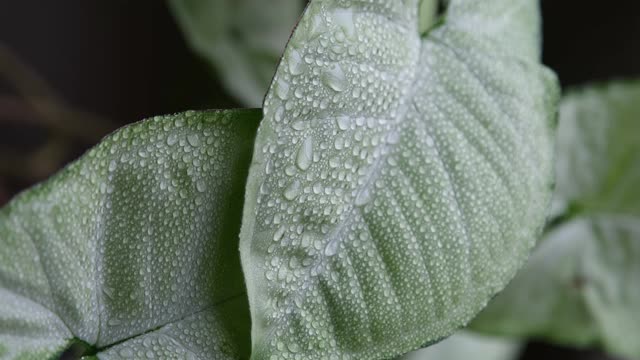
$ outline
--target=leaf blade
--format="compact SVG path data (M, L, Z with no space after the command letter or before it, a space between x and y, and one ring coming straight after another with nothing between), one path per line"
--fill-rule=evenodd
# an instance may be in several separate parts
M420 40L417 21L417 1L399 2L311 1L288 46L264 105L265 117L259 130L248 184L241 240L241 255L247 281L253 321L254 358L261 359L276 356L383 358L397 355L446 336L469 320L493 294L502 288L524 260L543 221L551 179L551 135L555 114L556 83L552 75L538 65L537 18L537 2L490 1L489 8L509 9L526 18L525 25L498 27L479 32L460 25L477 11L473 1L452 1L445 23ZM503 252L516 259L503 259L490 271L481 262ZM499 194L498 206L487 199L474 199L472 193L484 192ZM466 123L482 137L465 139ZM504 241L508 246L487 240L493 236L503 240L511 236L518 240ZM501 163L491 164L486 155L500 154ZM508 220L497 225L491 210ZM455 86L449 75L459 74L461 86ZM509 48L515 37L528 43ZM515 205L508 203L512 191L519 196ZM463 62L469 56L476 69ZM492 143L492 131L500 140ZM528 140L518 132L532 134Z
M62 330L52 335L62 342L77 338L101 350L157 328L163 328L194 313L212 308L222 300L241 295L236 302L246 303L237 245L241 208L236 198L242 195L255 133L261 112L257 110L235 110L222 112L188 113L148 120L119 130L79 160L48 181L19 196L0 212L0 288L43 305L54 318L59 318L64 325ZM225 336L217 344L211 327L200 327L201 332L185 332L200 339L204 351L218 346L236 358L248 358L247 347L229 343L228 339L246 341L249 337ZM248 332L249 317L242 316L229 320L216 311L217 323L226 325L217 329L219 334L234 330ZM8 317L0 318L0 339L4 340L13 334ZM20 346L14 341L2 342L8 348Z
M558 137L557 188L554 198L554 215L565 220L552 228L527 265L508 288L475 320L473 327L480 331L521 336L534 336L573 346L601 346L611 352L631 357L640 357L640 349L632 335L638 332L637 305L640 295L636 287L628 285L632 279L640 276L640 268L635 260L640 252L637 241L640 237L640 213L638 193L635 189L640 183L640 165L637 158L628 155L640 151L637 102L640 97L640 87L636 80L624 83L616 82L572 91L563 99Z

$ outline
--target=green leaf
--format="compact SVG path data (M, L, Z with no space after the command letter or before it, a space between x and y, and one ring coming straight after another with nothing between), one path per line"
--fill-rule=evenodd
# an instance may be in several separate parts
M637 285L640 271L640 156L640 81L592 87L572 92L564 100L561 107L561 120L558 137L557 190L555 196L555 212L558 216L555 224L523 270L509 287L482 313L474 324L476 329L494 333L545 338L553 341L576 346L599 345L612 352L640 359L640 289Z
M539 20L537 0L451 1L443 24L421 39L418 28L418 0L312 0L290 41L266 99L248 183L241 238L241 254L252 313L253 359L331 358L380 359L394 357L446 337L468 322L515 274L539 236L549 201L552 178L552 148L558 90L554 75L539 64Z
M424 34L434 26L437 20L438 9L440 1L438 0L420 0L419 15L419 30L420 34Z
M0 211L0 353L3 359L41 359L54 356L72 343L82 341L90 345L101 359L139 358L154 355L158 358L248 358L249 316L237 247L241 216L242 196L260 110L188 113L173 116L159 117L127 127L113 134L83 157L46 182L20 195Z
M461 331L433 346L404 355L398 360L467 360L471 359L476 360L516 360L522 345L520 343L497 338L483 336L465 331Z
M168 3L190 46L214 68L228 90L247 106L257 107L261 104L287 41L302 11L302 0L273 0L258 4L253 0L168 0Z

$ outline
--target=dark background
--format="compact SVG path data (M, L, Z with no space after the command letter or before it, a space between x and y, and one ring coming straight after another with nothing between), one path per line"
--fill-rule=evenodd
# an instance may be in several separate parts
M207 65L193 55L163 1L159 0L0 0L0 206L17 192L45 178L69 161L74 159L108 132L125 124L155 115L194 109L239 107L238 103L227 95ZM605 2L599 1L543 0L544 26L544 62L558 73L564 87L598 81L640 76L640 2L633 0ZM596 360L611 359L595 352L566 349L533 342L527 348L522 359L567 359Z

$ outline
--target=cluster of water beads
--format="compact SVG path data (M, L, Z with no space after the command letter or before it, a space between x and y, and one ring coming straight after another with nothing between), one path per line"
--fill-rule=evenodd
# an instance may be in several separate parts
M326 281L336 286L344 279L352 284L357 280L352 268L343 273L334 270L335 262L350 261L344 253L345 237L355 239L349 244L364 244L360 248L373 255L374 249L366 250L369 232L362 224L350 223L353 212L364 211L372 202L374 184L367 183L390 155L391 146L398 142L399 134L394 131L396 115L411 84L413 64L417 59L417 48L406 43L405 28L389 22L375 12L390 6L387 2L373 2L363 6L326 8L321 4L315 4L306 14L309 31L297 33L292 40L265 104L266 117L278 136L260 149L265 160L264 171L268 176L259 188L257 226L261 229L272 229L272 242L268 247L264 275L270 285L269 316L275 323L294 313L303 312L302 331L308 338L298 343L294 338L300 332L278 329L270 344L281 352L280 358L297 358L309 354L310 348L299 349L301 343L325 351L338 346L330 333L323 329L327 316L316 313L309 301L314 301L317 281ZM391 52L380 44L394 42L399 45ZM305 308L312 310L304 317Z
M548 148L539 154L520 133L544 136L541 121L522 122L538 95L517 93L521 85L513 74L500 75L484 57L472 58L473 65L465 64L445 43L467 42L471 35L457 30L441 29L442 41L421 41L412 28L414 14L388 8L412 2L344 1L312 3L290 44L265 103L264 131L258 138L261 182L258 190L255 228L253 241L260 241L266 253L257 259L264 263L259 272L266 280L258 295L266 305L262 320L273 331L261 346L271 348L281 358L303 358L312 354L349 358L334 340L377 343L372 337L352 338L366 329L396 328L400 323L414 331L399 339L385 339L405 344L429 341L425 334L444 334L465 323L507 281L534 241L533 228L517 226L527 220L527 211L540 219L546 199L530 197L548 174ZM495 259L496 254L516 253L516 257ZM506 68L520 63L500 58ZM543 169L530 171L536 159ZM507 96L496 101L494 92ZM514 103L515 93L523 98ZM517 239L505 244L504 238Z
M225 316L214 310L207 310L138 337L124 343L117 345L100 354L101 358L108 360L113 359L176 359L197 360L205 358L224 359L238 359L239 350L229 334L221 329L225 328L219 317Z
M34 220L23 234L5 234L0 224L0 236L26 244L25 251L46 246L49 250L34 258L41 265L29 267L57 275L42 277L50 279L53 301L31 293L31 287L13 289L18 293L46 304L69 328L63 339L74 337L101 348L167 324L210 306L216 301L243 292L243 285L225 280L231 266L237 272L239 262L236 245L221 236L229 211L227 205L243 192L243 186L229 180L247 165L251 148L246 140L251 134L250 125L242 122L256 121L257 112L242 112L202 113L189 112L175 116L159 117L129 126L113 134L86 155L49 181L15 202L14 215ZM220 337L214 333L227 331L221 327L209 329L186 328L180 336L205 345ZM131 354L135 359L163 354L162 343L155 343L148 350ZM207 345L206 354L215 348ZM15 246L14 250L20 253L23 249ZM49 288L46 283L37 288Z

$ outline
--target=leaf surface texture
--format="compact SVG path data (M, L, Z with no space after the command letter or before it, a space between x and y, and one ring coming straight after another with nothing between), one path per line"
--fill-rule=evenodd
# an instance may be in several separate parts
M545 219L552 180L552 148L558 90L554 75L539 63L539 18L537 1L490 0L486 1L454 0L449 3L445 21L422 38L418 31L418 0L311 0L286 50L264 104L265 116L260 126L248 183L240 247L252 314L253 359L383 359L397 356L446 337L468 322L513 277L535 243Z
M152 119L126 127L107 137L102 143L48 181L20 195L0 211L0 359L51 358L73 341L80 340L95 347L101 359L145 358L151 356L158 358L229 359L248 358L249 318L237 248L242 208L237 200L242 197L256 130L261 113L258 109L221 112L187 113Z
M640 82L634 81L594 86L572 91L562 102L558 141L557 189L554 199L554 212L559 221L549 232L526 266L507 289L495 299L473 324L474 328L493 333L537 337L575 346L601 346L612 352L632 358L640 358L640 344L637 336L640 332L640 289L637 285L640 277L640 166Z

